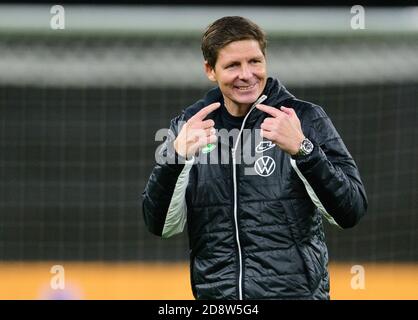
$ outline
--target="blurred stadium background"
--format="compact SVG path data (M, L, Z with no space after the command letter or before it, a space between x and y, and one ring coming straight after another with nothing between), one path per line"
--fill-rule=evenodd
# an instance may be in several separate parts
M312 101L324 107L329 114L359 166L369 198L369 212L360 225L351 230L340 231L326 225L331 271L331 296L335 299L418 299L417 143L418 63L418 7L400 8L366 8L365 30L352 30L350 8L233 7L65 6L65 30L50 29L51 6L22 6L0 5L0 299L58 299L69 298L92 299L192 299L188 269L188 247L185 233L164 241L148 233L143 222L140 196L153 166L155 149L160 143L153 138L157 130L168 127L169 120L200 97L212 84L204 77L200 47L200 36L205 27L217 18L227 15L242 15L251 18L268 32L268 74L279 78L289 90L302 99ZM52 290L50 268L61 264L65 269L65 290ZM353 265L365 266L365 289L354 290L351 286Z

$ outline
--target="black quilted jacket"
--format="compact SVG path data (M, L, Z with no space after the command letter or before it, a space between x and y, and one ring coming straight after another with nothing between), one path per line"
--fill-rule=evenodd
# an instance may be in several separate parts
M182 231L187 221L190 250L190 269L193 295L198 299L329 299L328 258L322 223L322 217L344 229L355 226L367 210L366 194L355 163L329 118L321 107L295 98L276 80L269 78L263 94L267 97L263 103L275 107L286 106L294 109L301 122L303 132L314 144L314 151L307 157L293 158L268 141L262 141L258 131L263 120L269 115L255 108L250 109L241 132L235 132L232 146L227 139L219 139L215 149L207 153L202 152L193 159L187 162L174 152L172 143L179 131L179 126L202 108L216 101L224 102L219 88L212 89L205 97L186 109L177 117L171 121L170 133L159 151L160 158L152 172L143 194L143 212L146 225L151 232L161 237L169 237ZM223 129L219 108L207 117L213 119L217 130ZM223 161L213 161L211 157L219 156ZM180 163L167 163L175 160Z

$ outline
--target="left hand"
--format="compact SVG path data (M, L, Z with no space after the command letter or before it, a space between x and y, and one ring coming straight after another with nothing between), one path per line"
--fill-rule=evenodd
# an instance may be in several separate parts
M299 150L301 142L305 137L302 131L300 121L295 112L292 108L280 107L280 109L261 104L255 105L258 109L271 115L273 117L267 117L261 125L261 136L273 142L282 150L291 155L295 155Z

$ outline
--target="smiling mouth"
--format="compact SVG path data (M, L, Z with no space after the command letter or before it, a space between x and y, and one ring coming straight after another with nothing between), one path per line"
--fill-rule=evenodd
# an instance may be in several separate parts
M234 87L240 91L244 91L242 92L252 90L256 85L258 83L254 83L254 84L246 86L236 86Z

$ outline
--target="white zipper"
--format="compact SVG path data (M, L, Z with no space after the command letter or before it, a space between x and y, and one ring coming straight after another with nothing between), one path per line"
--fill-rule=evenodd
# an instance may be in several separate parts
M237 187L236 164L236 152L239 141L246 121L249 115L254 109L256 105L262 103L267 97L266 95L262 95L252 106L247 114L244 119L236 141L235 145L231 151L232 152L233 172L233 176L234 198L234 218L235 224L236 240L238 249L239 261L239 281L238 286L239 296L239 300L243 300L242 283L242 255L240 242L238 226L237 209Z

